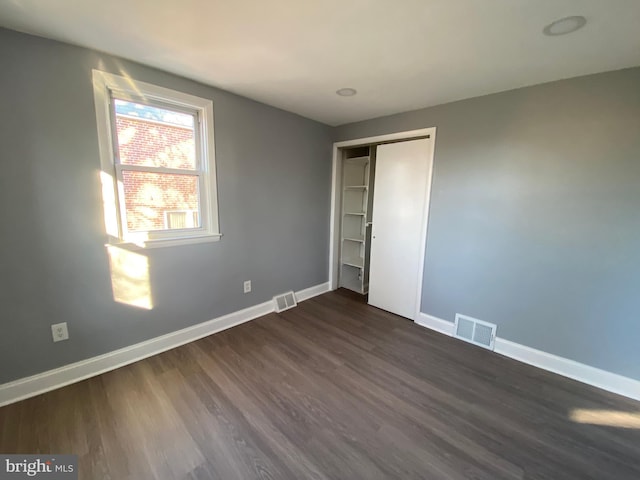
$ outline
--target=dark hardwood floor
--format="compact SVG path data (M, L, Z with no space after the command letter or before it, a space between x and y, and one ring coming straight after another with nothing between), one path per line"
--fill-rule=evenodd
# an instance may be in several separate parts
M367 305L348 292L337 291L311 299L282 314L272 314L162 354L76 384L0 409L0 453L78 453L81 479L389 479L613 479L640 479L640 429L578 423L570 418L578 408L606 418L607 412L628 412L640 417L640 404L522 364L417 326L409 321Z

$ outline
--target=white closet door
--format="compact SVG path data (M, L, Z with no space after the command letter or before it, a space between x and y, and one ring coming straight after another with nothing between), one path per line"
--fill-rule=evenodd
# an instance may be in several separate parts
M377 146L370 267L369 304L413 320L419 300L418 290L420 267L423 260L424 225L427 220L426 201L428 193L431 163L430 158L431 152L430 139L420 139Z

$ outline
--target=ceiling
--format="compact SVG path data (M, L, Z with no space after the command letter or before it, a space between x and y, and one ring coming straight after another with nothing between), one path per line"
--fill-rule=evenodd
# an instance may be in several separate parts
M640 65L640 0L107 0L0 0L0 26L96 49L169 71L332 125L337 125L559 79ZM541 32L548 23L568 15L584 15L588 25L571 35L546 37ZM359 93L353 97L339 97L334 92L341 87L354 87Z

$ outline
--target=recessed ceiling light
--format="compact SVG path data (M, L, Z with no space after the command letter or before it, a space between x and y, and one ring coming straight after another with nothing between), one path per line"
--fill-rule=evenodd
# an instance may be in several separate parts
M347 97L356 95L357 91L355 89L351 88L342 88L336 91L336 95Z
M548 36L557 36L572 33L585 26L586 22L586 18L583 16L569 16L555 21L548 25L543 29L543 33Z

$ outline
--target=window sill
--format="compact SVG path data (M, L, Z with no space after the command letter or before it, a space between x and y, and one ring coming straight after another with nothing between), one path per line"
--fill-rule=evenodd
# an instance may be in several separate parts
M115 239L113 239L105 245L108 247L122 247L131 250L141 250L145 249L169 247L205 243L215 242L219 241L223 234L207 234L197 236L189 237L154 239L145 240L140 242L122 241Z

